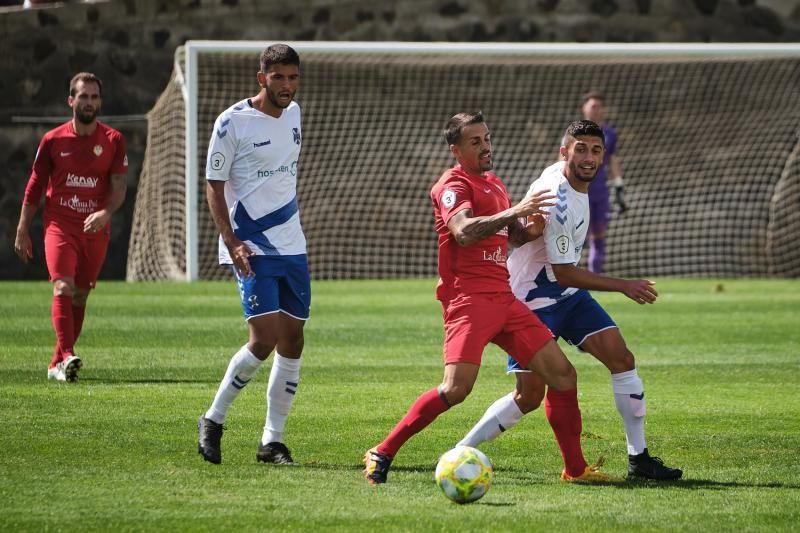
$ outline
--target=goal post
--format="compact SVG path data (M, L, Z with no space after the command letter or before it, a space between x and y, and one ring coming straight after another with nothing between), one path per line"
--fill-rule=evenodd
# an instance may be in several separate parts
M630 212L612 218L608 238L607 271L621 275L733 276L800 276L800 251L790 245L800 234L797 210L800 182L797 158L800 117L800 44L559 44L320 42L287 42L300 53L303 79L297 98L303 111L304 142L298 177L301 217L309 242L309 258L314 278L414 277L436 275L436 252L427 191L451 159L439 132L447 118L458 111L482 109L494 134L496 171L517 201L541 170L553 161L563 127L578 115L579 95L593 89L606 93L606 117L618 130ZM216 266L216 236L202 198L205 152L214 118L235 101L256 93L255 74L265 42L189 41L177 51L172 81L150 114L147 153L135 209L127 279L213 279L230 275ZM173 173L182 159L183 175ZM170 141L158 138L171 130ZM164 209L181 211L166 217ZM154 190L169 189L170 197Z

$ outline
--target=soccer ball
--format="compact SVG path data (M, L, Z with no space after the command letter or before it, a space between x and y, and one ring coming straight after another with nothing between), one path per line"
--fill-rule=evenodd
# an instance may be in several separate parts
M489 489L493 476L493 469L490 461L480 450L467 446L459 446L442 455L437 465L435 473L436 482L449 499L460 504L473 502L484 496Z

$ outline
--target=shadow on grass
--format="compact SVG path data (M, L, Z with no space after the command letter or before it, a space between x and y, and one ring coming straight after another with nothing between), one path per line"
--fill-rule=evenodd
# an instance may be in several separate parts
M134 377L130 378L106 376L82 377L79 378L78 383L107 384L218 384L220 379L172 378L160 378Z
M665 487L688 489L692 490L699 489L711 489L722 490L730 488L764 488L787 489L800 489L800 484L779 482L775 481L763 482L718 481L706 479L697 479L686 478L678 480L659 481L651 480L628 480L625 484L619 485L620 488L631 489L657 489Z
M612 486L622 489L658 489L668 487L694 490L695 489L713 489L722 490L728 488L765 488L788 489L800 489L800 484L775 481L751 482L727 481L720 481L708 479L700 479L684 478L676 480L653 480L638 478L626 478L625 483L613 483L593 484ZM521 468L509 467L495 468L495 473L503 476L504 480L513 484L528 483L543 483L541 476ZM549 477L543 482L550 483ZM592 486L589 484L579 484L583 486ZM614 472L609 472L614 476Z
M624 490L681 489L692 490L705 489L720 490L744 488L775 489L800 489L800 484L773 481L763 482L751 482L719 481L707 479L687 479L658 481L641 479L626 479L625 483L575 484L580 487L589 487L606 486ZM518 469L501 469L494 472L502 476L502 483L508 485L548 485L557 481L557 477L545 477ZM363 471L364 465L360 463L347 466L337 464L311 461L306 463L301 463L298 467L322 470L339 471L346 470ZM435 469L435 465L398 465L392 467L391 472L426 473L432 473ZM475 504L501 507L515 505L514 503L496 502L477 502Z
M82 383L101 384L209 384L219 385L220 377L203 377L183 376L177 372L172 373L172 377L166 377L150 376L146 373L142 372L126 374L113 372L107 373L86 371L82 371L76 383L67 384L46 378L45 371L40 372L26 371L0 371L0 382L6 383L27 384L35 384L48 383L54 386L78 386Z

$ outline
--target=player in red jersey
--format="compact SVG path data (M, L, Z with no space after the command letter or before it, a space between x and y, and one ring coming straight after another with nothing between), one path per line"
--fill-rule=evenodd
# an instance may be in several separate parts
M577 379L575 369L555 342L551 333L511 292L506 262L508 241L519 246L541 235L542 226L523 226L519 219L543 212L555 196L545 193L532 195L513 207L501 180L493 172L491 136L482 113L459 113L448 121L443 134L458 164L445 172L431 190L439 248L438 267L440 278L436 293L443 307L445 336L444 343L444 378L440 385L422 394L383 442L366 452L364 475L371 484L385 483L392 460L403 444L451 407L462 402L470 392L478 375L483 350L491 341L510 353L523 367L538 374L548 385L546 413L564 456L566 479L584 481L613 481L617 480L585 462L580 445L581 417L577 399Z
M51 311L57 342L53 357L48 369L48 378L63 381L75 381L83 362L75 355L74 346L81 331L88 294L95 284L106 255L110 234L111 215L124 203L126 190L127 158L124 139L121 133L97 120L102 101L102 81L94 74L83 72L72 77L67 103L73 109L73 119L46 133L41 140L25 192L15 239L15 252L24 263L33 258L30 227L45 189L44 224L45 257L50 279L53 283L54 293Z

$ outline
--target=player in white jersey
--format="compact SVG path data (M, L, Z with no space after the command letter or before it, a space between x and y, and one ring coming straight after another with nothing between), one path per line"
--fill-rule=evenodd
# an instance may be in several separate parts
M531 186L528 196L546 190L556 195L556 202L545 219L538 220L544 225L543 236L524 245L511 254L508 261L511 286L515 296L526 304L554 334L601 361L610 370L616 406L623 420L627 439L629 476L653 479L679 479L682 475L682 470L665 466L660 459L649 455L644 436L645 401L642 382L636 370L634 356L627 347L618 327L586 289L620 292L639 304L654 303L657 295L652 282L644 279L632 280L603 276L578 267L589 224L588 188L604 157L604 139L602 128L587 119L570 123L560 149L561 161L547 168ZM526 371L509 358L509 372L515 373L517 383L515 391L497 400L458 445L476 446L497 436L519 422L523 415L537 408L544 397L545 385L537 375ZM545 410L550 408L545 400Z
M285 44L275 44L262 51L257 79L261 89L256 96L240 101L223 112L216 120L207 155L207 198L212 217L219 233L219 264L232 264L249 330L249 340L232 358L211 406L198 420L198 450L205 460L217 464L221 462L221 440L224 422L233 401L275 348L275 355L268 382L266 423L255 455L258 461L280 464L294 464L283 437L286 420L299 384L300 358L304 345L303 328L310 310L310 280L306 252L306 243L300 222L296 192L297 167L302 143L300 109L293 100L299 84L300 60L295 50Z

